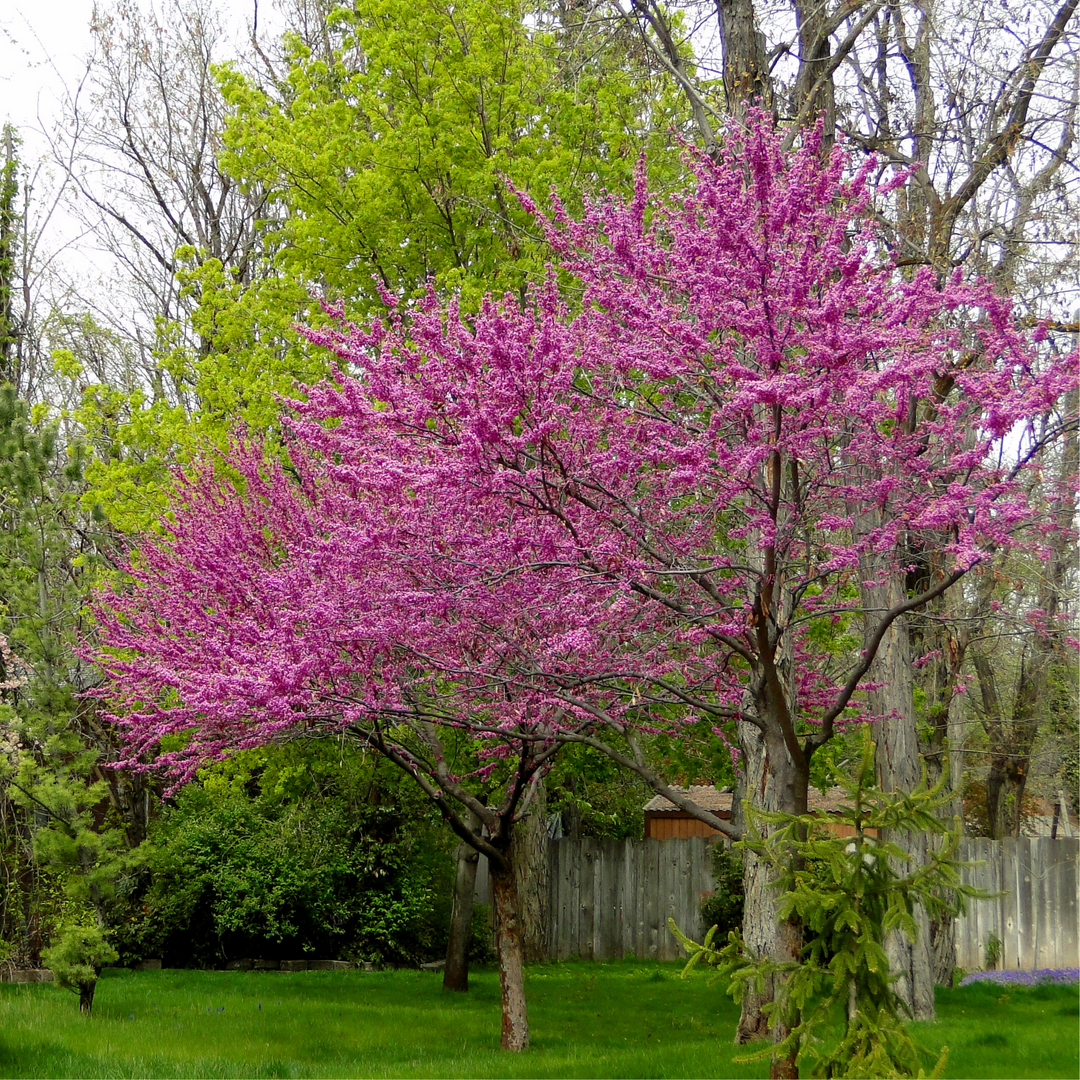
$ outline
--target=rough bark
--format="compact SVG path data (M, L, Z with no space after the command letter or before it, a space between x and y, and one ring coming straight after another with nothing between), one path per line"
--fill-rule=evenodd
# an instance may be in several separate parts
M501 1049L519 1051L527 1047L529 1040L528 1018L524 990L524 934L520 915L515 874L511 863L505 869L492 863L490 868L493 893L495 932L499 971L502 1009Z
M987 782L987 811L990 836L997 840L1019 836L1022 819L1022 805L1032 753L1038 729L1037 707L1045 687L1045 669L1041 663L1030 664L1026 651L1022 656L1016 694L1011 721L1006 721L1003 714L994 673L986 656L981 655L974 657L974 666L979 680L984 716L991 748L991 756Z
M826 148L831 146L835 138L836 122L835 90L833 79L826 74L832 55L830 39L831 27L825 3L820 0L810 0L809 3L797 3L795 9L798 28L800 64L795 89L795 109L812 124L819 116L823 122L823 137Z
M91 1014L96 987L96 979L85 983L81 983L79 987L79 1001L80 1013L88 1016Z
M479 853L471 846L462 841L457 848L453 904L443 983L443 990L462 992L468 991L468 957ZM463 813L471 829L479 829L479 819L467 808Z
M962 711L955 688L961 679L969 638L970 624L961 619L956 595L939 597L922 612L911 616L908 621L910 655L915 659L926 658L914 670L913 677L923 694L921 755L931 784L944 778L953 790L955 796L937 813L949 827L963 813L959 792L963 769L961 752L964 736ZM933 985L951 986L956 962L955 919L945 914L929 919L928 929ZM935 555L915 551L912 558L919 569L908 574L907 589L909 594L923 592L940 577L941 568Z
M928 929L932 984L952 988L957 965L957 955L955 925L955 919L951 916L943 916L928 920Z
M546 820L546 793L542 780L535 787L528 814L515 824L511 843L511 859L514 869L522 925L524 960L528 963L543 962L547 957L548 863Z
M764 36L758 26L758 21L752 0L715 0L722 46L722 76L728 110L737 115L754 105L772 107L772 98Z
M805 813L807 806L807 777L791 758L782 739L767 736L757 726L743 721L739 726L744 764L744 790L752 807L769 811L781 810L791 813ZM758 956L768 955L777 960L791 960L797 957L802 944L801 927L795 922L779 919L776 909L778 894L772 884L774 875L767 863L748 851L744 853L743 874L745 901L742 933L747 950ZM761 991L751 990L744 996L735 1042L739 1044L770 1037L762 1007L773 1001L779 988L773 980L768 980ZM773 1060L770 1077L797 1077L794 1059ZM770 1033L774 1042L787 1036L787 1029L779 1022ZM760 833L767 834L771 827L767 823L755 822Z
M921 779L921 760L914 707L913 676L907 620L902 617L892 623L881 642L870 676L881 686L868 694L871 710L881 716L876 727L876 762L879 784L885 793L913 791ZM897 976L896 991L917 1019L933 1019L935 1015L929 924L924 911L917 907L914 913L917 930L916 938L911 942L904 933L895 932L886 938L885 947L892 972ZM884 582L864 588L868 630L876 625L883 614L903 601L901 582L895 574L889 574ZM910 852L913 867L926 860L926 838L920 834L897 832L882 838Z

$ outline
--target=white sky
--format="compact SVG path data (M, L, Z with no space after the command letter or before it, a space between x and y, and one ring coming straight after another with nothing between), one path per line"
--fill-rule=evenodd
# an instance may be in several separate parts
M60 109L65 87L73 88L84 72L91 45L89 26L96 0L6 0L0 7L0 123L9 122L18 127L24 140L24 160L33 160L37 152L43 152L45 142L36 134L43 128L61 121ZM238 32L243 32L254 14L256 0L216 0L214 6ZM259 13L260 27L267 25L272 15L272 0L261 0ZM99 6L107 11L111 5L108 0L101 0ZM137 0L140 7L147 8L152 0Z
M47 265L60 280L104 283L110 276L111 260L70 211L67 198L55 198L60 189L60 172L50 161L48 132L55 132L70 119L64 115L64 98L73 93L85 74L93 43L89 28L96 0L0 0L0 124L12 123L21 139L18 155L33 191L27 222L35 238L37 268ZM257 0L209 0L207 5L220 15L228 35L236 37L239 52L250 31ZM259 36L265 40L278 22L273 0L258 0ZM135 8L167 10L171 0L128 0ZM99 0L98 7L107 13L119 6L114 0Z
M37 126L37 114L40 107L43 119L52 120L65 81L71 84L79 77L90 48L89 22L94 5L93 0L39 0L36 4L22 0L10 1L4 5L0 24L0 120L14 124L22 130Z

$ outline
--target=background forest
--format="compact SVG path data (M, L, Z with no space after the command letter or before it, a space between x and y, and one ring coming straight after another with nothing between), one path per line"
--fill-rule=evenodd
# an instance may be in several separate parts
M120 736L104 718L102 673L85 658L96 633L86 605L143 535L158 533L180 468L241 430L280 445L280 398L327 375L332 358L295 328L327 326L326 296L357 322L385 314L388 296L407 308L431 289L475 313L486 293L523 297L553 256L547 240L510 188L541 202L557 187L570 215L604 191L629 197L640 160L654 192L680 188L687 144L715 151L728 120L759 107L791 134L820 120L824 140L877 156L880 177L911 173L881 213L881 233L901 275L928 268L1013 295L1020 324L1044 326L1047 358L1075 347L1078 307L1076 126L1080 69L1074 1L960 4L953 0L585 2L279 0L273 36L252 24L245 51L230 54L214 0L125 0L94 11L94 50L44 162L23 160L18 130L5 130L0 221L0 961L21 967L163 959L168 965L214 967L241 956L336 958L411 965L445 955L462 852L433 803L391 762L352 740L308 737L238 753L174 791L155 774L116 767ZM964 828L997 839L1078 810L1076 599L1073 491L1077 454L1076 393L1044 423L1066 431L1032 475L1030 495L1058 527L1040 554L1004 554L905 620L910 676L879 708L907 719L932 778L946 770L962 791ZM545 775L531 814L536 835L639 836L650 785L592 748L572 746ZM704 726L699 739L647 738L640 749L664 783L733 785L739 782L726 741ZM51 223L61 207L95 238L98 279L66 264ZM814 760L814 783L825 788L860 754L853 737L841 736ZM906 586L914 595L934 573L933 552L920 552ZM497 799L498 772L477 783L477 798ZM475 764L464 741L452 751Z

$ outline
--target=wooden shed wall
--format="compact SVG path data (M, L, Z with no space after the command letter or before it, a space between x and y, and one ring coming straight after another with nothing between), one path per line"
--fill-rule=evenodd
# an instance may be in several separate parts
M661 812L655 813L645 812L644 835L646 839L687 839L693 837L709 838L720 834L703 822L684 814L668 813Z

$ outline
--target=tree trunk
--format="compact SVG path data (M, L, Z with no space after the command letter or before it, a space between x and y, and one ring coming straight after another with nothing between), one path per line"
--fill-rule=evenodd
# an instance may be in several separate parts
M748 107L756 106L772 107L772 98L764 35L760 31L752 0L715 0L721 39L722 55L722 75L728 111L736 115L743 115Z
M463 992L468 991L468 951L470 943L476 879L479 857L479 853L471 846L462 841L457 850L453 905L443 984L443 990ZM479 829L479 819L466 808L465 812L468 816L470 828Z
M502 1010L501 1048L508 1050L519 1051L527 1047L529 1039L527 1011L524 990L524 937L518 899L516 879L512 864L505 869L496 866L492 860L490 867L493 894L495 931L499 970Z
M950 915L943 915L938 918L929 920L928 926L932 979L934 984L952 988L957 965L955 918Z
M964 730L962 711L955 688L962 675L969 637L967 625L957 633L958 617L956 594L948 594L934 601L922 612L908 618L909 648L912 658L926 658L913 676L924 696L923 719L924 738L920 747L930 783L935 784L945 778L955 796L936 813L951 828L963 812L959 794L963 772L962 753ZM951 987L956 961L955 920L951 915L941 914L928 920L932 984ZM942 568L936 555L920 551L913 553L913 560L919 569L908 573L907 588L909 595L924 592L940 579ZM935 838L931 843L944 844L944 838Z
M91 1013L96 987L96 979L79 984L79 1001L80 1013L89 1016Z
M835 91L833 77L827 77L818 82L832 59L829 35L827 31L828 13L825 4L811 0L811 2L796 2L795 8L799 39L799 65L792 111L795 115L802 115L804 108L807 122L813 124L821 117L823 124L823 150L829 150L835 141L836 123Z
M990 838L997 840L1019 836L1022 820L1022 801L1025 791L1027 777L1021 748L1014 748L1014 755L995 755L991 760L987 781L987 812Z
M1070 538L1075 510L1076 475L1080 465L1080 442L1074 429L1067 432L1048 492L1047 516L1057 528L1050 540L1049 555L1037 576L1036 609L1042 612L1041 624L1023 648L1010 721L1006 723L992 664L985 654L974 657L982 695L985 725L991 752L991 762L987 780L987 808L991 838L998 839L1019 835L1022 821L1022 803L1038 731L1050 712L1049 675L1063 634L1058 618L1064 606L1065 589L1075 560L1075 550ZM1080 407L1080 391L1070 390L1061 410L1063 417L1074 417Z
M768 738L754 725L741 721L739 734L743 751L744 777L741 788L753 808L801 814L807 809L807 779L793 764L781 737ZM745 902L742 932L746 949L757 956L768 955L781 962L797 959L802 944L802 928L792 920L780 920L777 914L777 891L772 884L775 876L770 866L751 851L745 851L743 867ZM769 979L760 992L750 987L743 999L735 1043L740 1044L769 1037L770 1031L762 1007L773 1002L780 988L775 979ZM798 1073L793 1056L771 1062L770 1077L797 1077ZM773 1042L787 1037L790 1028L777 1019L771 1031ZM774 827L764 822L752 821L763 837Z
M522 927L524 960L528 963L539 963L547 959L548 856L546 820L546 792L542 781L538 780L527 816L515 824L511 844L511 859L514 869Z
M1006 721L997 687L994 669L986 655L976 654L972 663L978 676L983 712L983 720L991 750L991 757L986 787L988 825L990 837L996 840L1019 836L1022 817L1022 802L1027 780L1027 773L1038 725L1035 715L1036 704L1044 689L1045 680L1028 668L1026 649L1022 655L1016 695L1011 721Z
M909 792L917 786L921 778L921 759L914 709L913 674L906 621L901 617L892 623L881 642L871 673L873 680L881 686L868 694L871 711L882 717L876 724L876 760L878 781L884 793ZM917 931L914 942L898 930L885 939L885 949L893 974L897 976L896 990L916 1020L933 1019L935 1014L929 923L924 910L918 906L913 913ZM885 582L863 589L870 631L885 612L902 602L901 580L891 573ZM908 851L911 857L910 869L926 861L926 836L890 829L882 838Z

